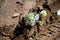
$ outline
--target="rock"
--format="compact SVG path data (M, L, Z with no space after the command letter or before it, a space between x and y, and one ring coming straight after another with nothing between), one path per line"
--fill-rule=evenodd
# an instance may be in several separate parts
M58 10L57 13L58 16L60 16L60 10Z
M33 40L32 36L31 38L30 36L29 40Z
M18 13L15 13L12 17L13 18L17 17L21 14Z

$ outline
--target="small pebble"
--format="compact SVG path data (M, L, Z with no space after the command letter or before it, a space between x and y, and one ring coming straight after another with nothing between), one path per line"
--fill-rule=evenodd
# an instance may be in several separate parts
M58 10L57 13L58 16L60 16L60 10Z
M15 18L19 16L20 14L19 13L15 13L12 17L13 18Z
M32 36L31 38L30 36L29 40L33 40Z

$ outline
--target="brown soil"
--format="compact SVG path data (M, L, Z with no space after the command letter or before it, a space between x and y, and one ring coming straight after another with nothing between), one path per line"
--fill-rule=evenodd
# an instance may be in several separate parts
M60 17L56 15L57 10L60 9L60 0L0 0L0 40L60 40ZM24 16L34 9L35 11L35 7L37 7L41 10L37 10L40 11L43 9L45 9L47 11L48 15L45 17L41 17L41 19L44 23L44 25L43 26L39 26L39 27L36 25L35 24L32 28L30 25L27 24L29 23L28 20L25 19ZM21 14L20 15L16 17L13 18L12 16L17 13ZM47 3L47 4L49 7L49 8L46 6L46 1Z

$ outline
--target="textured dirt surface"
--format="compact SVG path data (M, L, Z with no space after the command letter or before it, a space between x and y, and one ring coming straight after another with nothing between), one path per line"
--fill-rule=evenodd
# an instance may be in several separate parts
M60 17L56 15L56 12L59 8L60 10L60 0L0 0L0 40L60 40ZM44 25L43 26L39 26L39 27L38 29L37 25L35 25L32 27L31 28L28 24L27 26L28 22L24 19L23 21L23 17L27 14L34 9L36 8L34 7L39 7L40 10L45 9L47 11L48 15L46 17L42 17L41 19L44 23ZM17 13L20 15L18 16L13 18L14 13L15 14ZM47 1L47 3L49 7L48 9L46 5L44 8L44 6ZM49 8L50 8L50 9L49 10ZM32 10L31 11L31 9L32 9ZM38 9L38 11L39 11L39 10Z

